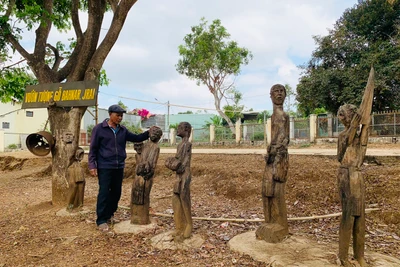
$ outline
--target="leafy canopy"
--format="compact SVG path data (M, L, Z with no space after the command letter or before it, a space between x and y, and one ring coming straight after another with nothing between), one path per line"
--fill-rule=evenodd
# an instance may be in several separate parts
M324 108L330 112L336 113L340 105L347 103L359 105L367 82L369 70L373 64L376 71L376 75L373 110L400 109L400 43L399 39L400 19L400 1L374 0L361 1L352 8L346 10L327 36L314 36L317 47L308 63L302 66L302 76L298 85L296 99L299 103L298 108L303 114L307 115L317 108Z
M230 39L230 35L219 19L214 20L210 25L203 17L199 25L191 27L191 32L184 37L184 44L179 46L179 53L181 57L176 66L178 72L185 75L189 78L196 81L198 85L202 84L206 85L210 92L214 97L215 106L219 114L231 125L233 125L229 117L224 114L221 109L221 100L224 99L228 101L229 97L233 98L236 91L234 87L234 76L237 76L240 72L242 65L247 65L252 57L251 53L248 49L241 47L234 41Z

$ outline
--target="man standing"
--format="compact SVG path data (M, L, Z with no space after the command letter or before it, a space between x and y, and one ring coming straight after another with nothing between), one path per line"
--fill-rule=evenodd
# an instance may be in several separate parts
M121 195L123 177L126 154L126 141L141 142L149 138L149 132L147 131L138 135L134 134L127 130L124 126L120 125L123 115L126 111L118 105L111 105L108 110L110 117L94 127L92 131L89 156L88 157L90 174L93 176L98 176L99 188L96 211L97 215L96 223L100 231L108 231L109 229L107 222L113 222L113 216L118 207L118 203L120 199Z

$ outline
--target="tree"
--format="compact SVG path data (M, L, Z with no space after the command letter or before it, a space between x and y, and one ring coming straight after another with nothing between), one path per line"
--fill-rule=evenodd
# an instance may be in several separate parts
M77 0L63 1L44 0L36 1L18 0L14 1L0 0L0 57L8 55L10 50L18 52L26 61L37 80L39 84L79 81L87 81L100 80L102 66L109 52L117 40L129 11L137 0L95 0L81 1ZM78 143L80 132L80 122L87 107L60 108L55 105L49 105L49 115L50 129L56 141L52 151L52 203L57 204L65 204L67 193L66 172L73 159ZM66 31L72 28L75 36L70 46L71 50L67 58L61 56L64 46L59 44L51 45L48 41L52 29L60 31ZM32 52L24 47L23 36L24 31L35 32L35 40ZM113 17L104 38L100 41L100 32L104 33L102 26L104 15L107 10L113 12ZM63 133L71 132L74 137L72 144L67 145L63 141ZM82 29L80 18L80 12L87 12L88 19L86 29Z
M292 102L292 99L296 97L296 94L292 87L288 84L285 84L286 92L286 99L284 104L286 113L288 113L290 117L291 116L295 116L296 113L294 112L293 108L296 107L296 103Z
M252 56L251 52L247 49L238 46L237 42L229 40L231 36L222 25L220 20L214 20L210 26L203 17L199 25L191 27L191 33L184 36L184 44L179 46L179 53L181 57L176 66L177 71L196 81L198 85L202 84L206 85L213 97L215 106L220 116L226 120L233 130L233 124L231 120L221 109L221 103L222 99L227 100L234 92L234 77L240 73L240 66L248 64Z
M231 101L232 99L233 103L232 105L226 105L223 107L224 113L230 119L232 123L234 123L243 116L242 113L244 106L239 104L242 98L242 93L241 93L238 91L233 89L232 92L233 95ZM229 124L227 120L226 122L225 118L226 124Z
M369 71L372 65L376 71L376 86L373 110L400 109L400 50L399 33L400 1L369 0L360 2L352 8L346 10L327 36L319 36L313 37L318 47L313 51L311 60L302 67L302 76L297 88L297 96L298 106L301 112L307 115L316 108L324 108L330 112L335 113L340 105L347 103L358 105L361 103L362 93L366 85Z
M120 99L118 102L118 105L124 109L128 112L129 111L128 106L126 106Z

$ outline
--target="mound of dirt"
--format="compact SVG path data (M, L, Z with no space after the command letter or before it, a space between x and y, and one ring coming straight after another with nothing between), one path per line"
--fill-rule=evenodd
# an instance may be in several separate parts
M227 244L229 240L239 234L255 230L261 223L194 220L194 234L201 236L205 243L199 248L195 249L171 251L154 248L150 241L153 236L175 229L173 219L166 217L157 217L157 228L136 235L128 234L119 234L105 235L95 229L95 209L98 187L97 178L91 177L86 172L85 205L91 212L74 216L61 217L56 215L61 207L51 206L51 174L49 168L52 158L14 158L0 157L0 225L0 266L177 266L265 266L265 263L231 250ZM263 155L242 155L192 154L192 181L191 185L192 211L194 217L207 217L249 219L263 218L261 194L261 179L265 165ZM381 210L366 214L366 250L400 258L400 204L398 200L400 193L400 165L397 160L382 157L378 158L380 165L372 161L363 165L362 170L366 185L366 207L376 207ZM340 207L336 184L338 164L335 157L325 156L297 156L290 156L290 163L288 181L286 185L286 198L289 218L328 214L340 212ZM302 236L322 244L338 244L339 217L330 218L289 222L289 231L297 236ZM151 212L171 214L171 202L172 187L176 178L174 173L164 166L164 160L171 155L161 154L158 163L151 196ZM126 177L123 184L123 191L120 206L129 206L135 163L131 155L126 162ZM128 210L122 208L117 211L116 218L127 221L130 215ZM331 257L328 262L335 262L335 257ZM332 255L338 253L332 250Z

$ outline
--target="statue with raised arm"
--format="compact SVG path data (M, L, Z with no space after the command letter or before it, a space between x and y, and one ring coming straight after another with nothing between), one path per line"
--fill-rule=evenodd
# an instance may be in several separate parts
M177 242L181 242L185 239L190 238L192 232L193 226L191 211L190 184L191 180L191 172L190 168L192 144L188 141L191 133L191 125L187 122L181 122L178 126L176 135L182 138L182 142L178 145L175 157L166 158L165 166L170 169L176 172L176 176L177 180L174 185L173 190L172 203L174 214L174 221L176 226L176 230L174 234L174 240Z
M137 151L136 158L136 163L135 176L132 187L131 204L131 224L149 224L150 222L149 210L150 204L150 192L152 187L155 170L159 156L160 150L158 143L162 136L162 130L156 126L149 129L149 141L144 144L142 143L135 143L133 148Z
M273 105L273 113L271 119L271 142L267 149L267 154L265 158L266 165L262 181L262 191L263 207L265 222L256 231L256 237L270 243L274 243L281 242L288 234L287 210L285 200L285 185L287 180L287 176L289 164L288 146L290 138L289 125L289 116L283 110L283 105L286 95L286 88L280 84L276 84L271 87L270 94Z
M338 173L338 186L342 209L342 214L339 232L339 259L342 266L349 267L353 266L348 259L348 252L350 243L351 235L353 235L353 245L354 257L362 267L367 265L364 258L365 234L365 189L364 182L360 168L363 163L366 152L368 140L372 106L374 86L374 71L372 67L360 107L358 111L356 106L348 104L341 106L338 111L337 116L346 128L338 135L338 148L337 152L338 160L341 164Z

